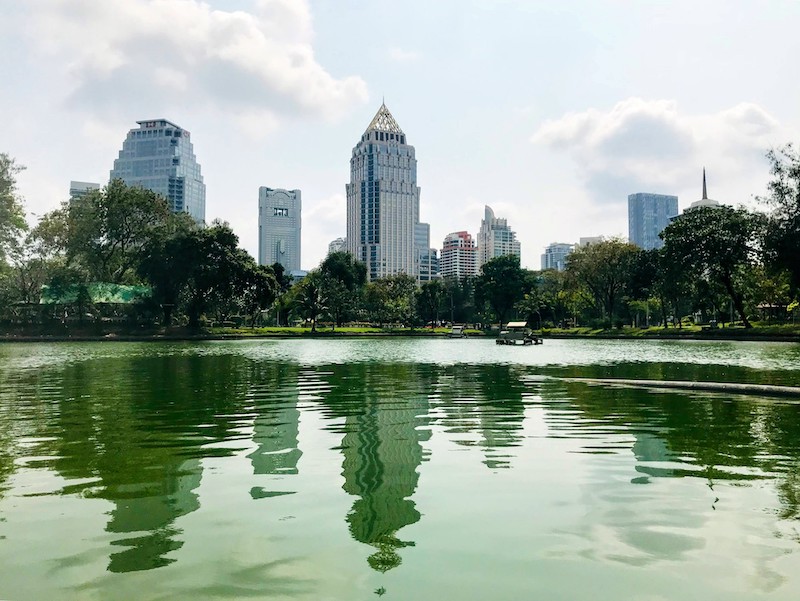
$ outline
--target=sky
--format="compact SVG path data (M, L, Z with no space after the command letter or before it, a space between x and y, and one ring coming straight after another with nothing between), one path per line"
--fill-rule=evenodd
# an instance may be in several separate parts
M639 192L677 194L681 210L701 197L702 169L708 170L708 196L726 204L756 206L770 176L765 151L795 141L800 130L800 82L792 65L800 54L800 2L775 0L673 1L395 0L0 0L0 112L4 117L0 148L27 168L17 179L31 222L67 199L70 180L105 183L124 139L137 120L165 118L190 131L207 189L206 218L229 221L244 248L256 256L258 187L301 189L303 202L302 268L313 269L323 259L330 241L345 234L345 195L351 152L383 100L416 150L421 220L431 224L431 246L440 248L448 232L466 230L476 235L487 204L508 221L522 243L522 266L538 270L544 246L552 242L576 242L582 236L627 236L627 194Z

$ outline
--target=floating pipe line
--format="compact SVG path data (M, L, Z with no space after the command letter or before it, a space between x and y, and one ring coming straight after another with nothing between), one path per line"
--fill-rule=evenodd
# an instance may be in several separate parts
M561 377L560 380L585 383L669 389L679 389L701 391L726 392L740 394L753 394L793 398L800 401L800 387L741 383L708 382L704 381L677 381L643 380L608 378L599 379L593 378L583 378Z

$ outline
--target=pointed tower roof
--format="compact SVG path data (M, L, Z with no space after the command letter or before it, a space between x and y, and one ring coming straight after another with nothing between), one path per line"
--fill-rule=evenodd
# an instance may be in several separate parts
M375 131L379 131L398 134L402 134L404 133L384 103L383 102L365 132Z
M703 168L703 178L702 193L702 197L703 201L708 199L707 193L706 174L705 168Z
M708 198L707 191L706 172L704 167L703 170L702 198L700 200L693 202L687 210L690 210L702 207L717 207L721 205L718 201Z

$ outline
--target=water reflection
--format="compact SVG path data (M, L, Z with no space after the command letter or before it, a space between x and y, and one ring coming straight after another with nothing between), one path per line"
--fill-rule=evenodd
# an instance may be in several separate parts
M248 455L252 465L254 475L274 476L279 475L298 475L298 462L302 454L298 443L300 411L297 406L300 391L298 379L299 368L295 365L262 363L254 366L248 396L256 414L253 426L253 440L257 448ZM252 499L259 499L291 494L295 491L280 491L261 486L253 486L250 492Z
M232 349L199 355L182 347L177 353L89 356L77 361L13 370L0 367L0 513L35 499L69 499L76 506L91 499L104 501L100 524L80 544L100 547L104 569L112 574L207 567L197 556L214 557L214 528L231 528L242 554L230 560L229 574L238 574L253 556L272 561L287 584L300 582L306 575L295 566L331 565L360 577L358 569L411 575L433 533L446 539L450 528L487 520L485 530L478 529L470 553L489 561L506 523L480 500L501 485L508 515L542 515L540 524L532 520L530 538L538 537L534 560L588 561L639 569L690 564L722 545L731 557L750 557L763 576L758 590L775 590L787 576L778 559L798 551L800 510L800 405L745 396L608 387L561 381L556 376L775 381L742 366L662 363L538 367L525 365L358 362L305 364ZM462 510L452 480L427 478L420 492L420 474L436 473L436 460L444 456L446 465L463 470L471 501ZM215 501L226 513L205 515ZM11 550L0 531L0 554ZM443 505L453 514L451 522L441 516ZM349 543L357 557L346 556Z
M414 545L413 541L403 540L398 536L401 529L420 520L420 514L411 498L418 484L418 469L423 459L422 442L428 439L430 432L426 428L428 377L410 365L371 366L362 364L343 369L340 377L331 379L332 387L324 402L334 416L342 416L344 421L341 449L344 459L341 470L345 480L343 487L348 494L358 497L346 519L353 538L378 549L366 560L374 570L385 572L400 565L402 560L398 550Z

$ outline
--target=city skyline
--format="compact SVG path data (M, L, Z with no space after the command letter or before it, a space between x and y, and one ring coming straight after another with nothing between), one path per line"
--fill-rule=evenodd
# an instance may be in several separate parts
M522 245L522 266L535 268L547 243L600 235L625 235L627 227L626 195L648 189L679 196L682 210L697 196L697 173L704 164L714 176L713 196L735 206L763 193L769 176L765 150L792 141L800 130L800 84L765 65L800 48L792 29L800 17L800 6L790 3L751 4L722 2L619 5L578 1L552 6L509 1L501 4L411 1L399 7L274 0L163 0L119 0L112 11L105 3L82 3L78 12L66 1L9 4L0 27L0 75L11 84L0 99L0 110L14 117L5 124L2 150L27 167L18 180L31 221L65 201L69 180L105 183L109 166L131 121L164 116L190 129L207 189L206 220L228 220L249 254L257 256L257 230L253 226L253 195L264 181L281 188L304 189L303 268L314 267L325 255L329 241L344 235L346 163L354 137L384 95L415 144L420 162L418 177L425 191L420 220L431 224L430 238L437 244L451 231L475 230L487 203L512 224ZM390 20L395 26L381 35L369 52L354 51L362 32ZM654 44L646 34L655 24L672 43ZM181 19L183 35L176 35L175 18Z

